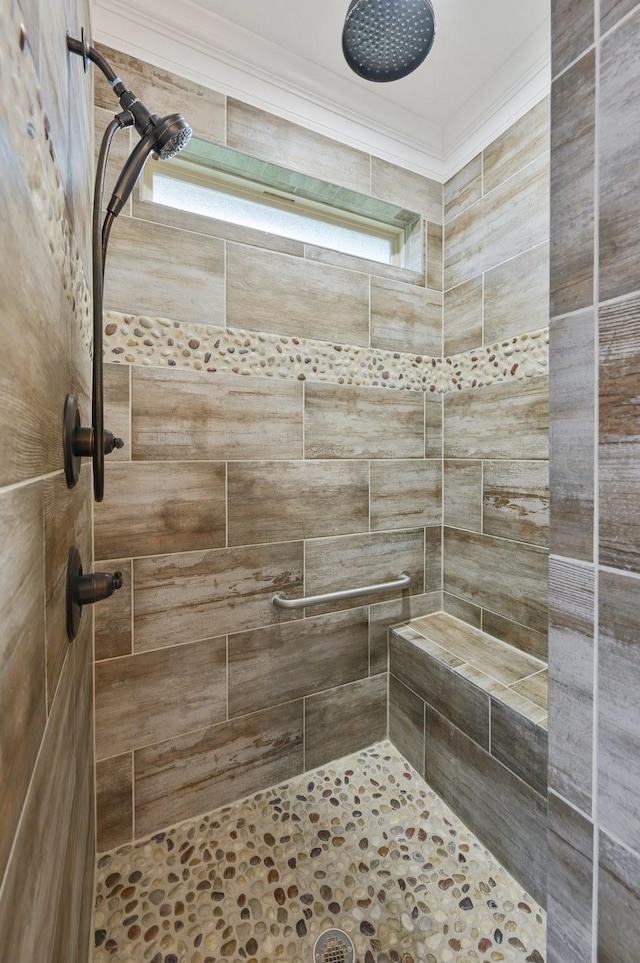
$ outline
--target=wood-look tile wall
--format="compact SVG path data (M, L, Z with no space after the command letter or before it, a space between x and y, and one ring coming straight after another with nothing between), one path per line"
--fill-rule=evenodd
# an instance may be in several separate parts
M441 608L442 405L440 399L420 392L160 368L106 364L106 421L127 443L108 464L105 501L95 510L95 551L101 567L122 569L125 585L96 615L96 715L98 846L101 851L215 807L383 738L387 725L387 626ZM442 352L442 186L231 99L227 103L227 128L219 119L226 100L176 77L174 105L188 116L198 135L421 212L425 242L416 271L388 267L150 204L135 196L127 218L114 226L107 308L279 333L437 356ZM370 606L357 600L307 610L279 611L268 604L276 590L296 597L395 578L405 569L413 576L409 592L381 594ZM170 76L113 51L106 51L118 70L146 86L150 104L168 95ZM95 98L99 120L112 97L98 79ZM167 251L172 251L172 271L166 271Z
M548 324L549 264L549 99L545 98L486 148L445 184L444 265L444 354L448 355L542 328Z
M140 97L163 107L170 101L187 115L196 136L420 213L422 245L412 244L407 268L381 264L143 201L137 187L130 206L119 218L112 233L105 296L105 309L236 328L438 357L442 355L443 247L443 185L343 144L106 47L103 52L119 71L140 85ZM114 97L103 78L96 76L96 127L103 126Z
M443 480L444 540L443 581L445 610L523 650L545 658L547 649L547 554L549 519L548 468L548 378L540 376L452 392L444 396ZM549 100L545 98L445 184L444 267L444 348L449 353L494 343L543 328L548 324L549 274Z
M303 450L283 460L279 432L262 433L252 459L250 439L259 436L266 419L261 380L252 379L241 417L224 399L247 384L242 378L156 369L107 365L107 407L131 424L130 460L110 464L104 502L95 506L95 550L101 568L120 568L124 574L124 587L96 615L96 732L99 848L103 849L222 804L382 737L386 732L386 625L440 608L441 459L425 458L425 406L439 404L421 393L388 392L380 389L269 383L293 437L306 442ZM274 590L298 596L394 578L405 569L414 577L409 593L381 595L370 608L354 600L308 610L278 611L268 604ZM206 396L211 415L203 422L196 399ZM220 760L203 788L201 772ZM182 446L174 449L170 439L181 435ZM237 435L245 433L239 460ZM280 387L295 388L277 400ZM154 399L172 399L155 409ZM356 411L358 431L349 431ZM239 753L247 765L237 772ZM386 419L396 430L385 435Z
M548 649L549 412L547 376L529 376L520 381L500 382L444 394L441 437L443 460L443 608L446 615L432 616L456 633L456 652L449 651L420 628L428 619L392 634L389 694L389 734L394 743L521 882L545 903L546 843L547 738L540 719L523 713L523 706L546 707L547 679L544 667ZM549 163L549 104L545 99L445 184L444 267L444 351L455 352L523 335L548 325L549 208L547 192ZM536 666L518 681L502 675L506 665L496 666L488 644L509 655L510 663ZM513 683L505 703L497 694L497 679ZM474 664L463 665L474 647Z
M549 962L558 963L634 961L640 944L640 717L638 713L640 596L640 487L638 414L640 282L638 278L640 195L636 158L640 143L634 107L640 90L640 67L636 54L640 36L640 6L633 0L578 4L552 0L553 56L551 163L551 255L552 307L551 336L552 508L550 644L549 818Z
M64 478L60 431L65 395L73 390L79 397L84 424L89 416L90 357L81 339L82 306L68 297L73 281L47 237L58 197L53 174L65 185L65 227L89 278L88 241L92 175L91 84L79 59L67 56L66 31L74 35L89 28L88 3L29 0L16 15L15 4L4 4L0 13L1 38L0 103L11 108L9 127L0 118L0 206L3 228L0 243L0 293L3 336L12 349L1 352L0 365L0 683L0 940L9 956L24 963L87 963L90 942L95 844L93 770L92 614L84 616L79 635L71 645L67 639L65 597L67 557L70 545L77 544L87 570L92 564L91 468L84 465L77 488L70 492ZM45 120L36 99L40 98L50 124L50 143L38 158ZM30 91L31 116L18 96L18 87ZM29 47L20 52L20 18L26 26ZM22 142L17 152L11 144L17 129ZM33 137L26 137L27 123L33 124Z

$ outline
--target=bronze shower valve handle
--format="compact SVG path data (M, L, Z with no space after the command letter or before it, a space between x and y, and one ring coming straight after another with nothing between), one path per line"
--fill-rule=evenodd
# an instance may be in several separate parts
M98 602L108 598L123 585L123 577L122 572L84 574L80 554L76 546L72 546L69 551L67 573L66 597L67 607L67 634L70 642L77 635L84 606Z

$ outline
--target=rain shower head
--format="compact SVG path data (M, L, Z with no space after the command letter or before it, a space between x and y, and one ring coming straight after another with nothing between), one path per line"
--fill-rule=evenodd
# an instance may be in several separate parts
M431 49L435 38L435 16L430 0L351 0L347 13L342 38L343 53L348 64L354 72L364 79L375 82L388 82L400 79L411 73L424 61Z

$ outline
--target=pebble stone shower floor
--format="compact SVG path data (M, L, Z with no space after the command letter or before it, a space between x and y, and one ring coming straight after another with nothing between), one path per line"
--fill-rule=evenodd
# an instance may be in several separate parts
M180 824L145 841L117 849L98 859L93 963L220 963L226 961L312 963L315 940L323 931L337 926L353 940L356 963L516 963L545 963L545 914L387 741L209 814Z

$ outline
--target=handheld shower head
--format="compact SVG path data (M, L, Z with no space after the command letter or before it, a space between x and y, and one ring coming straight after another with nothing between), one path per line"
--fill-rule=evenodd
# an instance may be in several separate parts
M155 153L159 159L166 160L175 156L188 142L192 135L192 129L181 114L174 114L161 118L157 115L149 115L149 121L145 126L145 132L131 153L120 174L107 207L107 212L115 218L120 214L138 179L149 154Z
M183 149L192 137L193 131L181 114L173 114L160 119L154 128L155 144L154 151L162 161L173 157Z
M352 0L348 9L342 36L343 53L350 68L363 79L375 82L389 82L403 78L420 66L431 50L435 37L435 16L430 0Z

